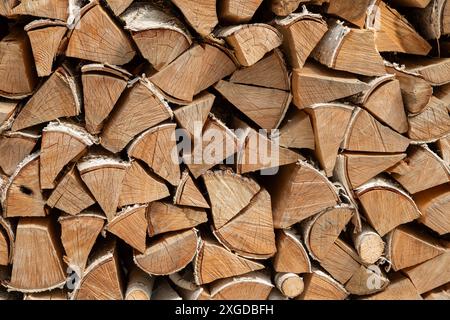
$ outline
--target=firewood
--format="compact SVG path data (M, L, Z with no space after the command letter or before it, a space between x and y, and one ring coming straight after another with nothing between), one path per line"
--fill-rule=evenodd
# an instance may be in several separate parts
M146 211L147 205L136 205L125 207L111 220L107 223L106 230L107 230L123 240L132 247L141 253L146 250L146 244L147 226Z
M446 103L450 103L450 84L446 84L448 85L439 86L441 87L436 88L435 92L435 96L442 101L443 101Z
M422 215L418 221L427 226L441 235L445 234L450 232L450 221L449 217L450 199L450 191L447 184L423 191L414 195L414 199Z
M450 58L434 58L430 59L420 58L413 58L415 59L405 60L404 62L406 66L406 70L413 73L418 73L427 81L433 86L437 86L444 85L450 82L450 76L448 71L450 70Z
M283 295L289 298L294 298L298 296L302 293L304 289L304 285L303 278L293 273L276 273L274 280L276 286L280 291Z
M213 87L217 90L238 109L251 119L262 128L268 130L277 128L282 120L288 108L292 98L291 94L287 91L270 88L259 87L255 86L239 84L222 80Z
M39 153L34 153L27 157L20 163L3 188L1 196L4 217L45 217L47 211L45 207L45 201L41 191L39 179Z
M121 193L120 193L118 206L121 207L128 205L148 203L168 197L170 194L168 188L162 180L153 173L149 172L137 161L132 161L130 166L126 170L122 185Z
M369 88L367 84L359 80L349 73L338 71L334 71L311 61L307 61L302 69L293 69L292 81L293 103L300 109L316 103L324 103L343 98L359 93Z
M15 246L14 244L15 236L12 223L8 220L0 216L0 266L6 266L11 263L13 259Z
M360 232L352 232L352 239L356 250L363 264L375 264L380 258L383 255L385 247L385 243L378 233L369 226L368 224L364 223Z
M75 215L94 204L96 202L88 188L84 183L74 165L72 168L68 169L64 176L60 181L47 200L47 205L52 208L56 208L71 215Z
M432 290L426 293L422 294L422 297L426 300L450 300L450 284L447 283L447 284L440 287Z
M256 11L263 1L261 0L252 0L248 1L236 0L225 0L220 3L219 10L219 15L220 19L228 23L238 24L242 23L246 23L250 21Z
M89 189L92 194L99 204L110 222L116 214L116 209L117 209L122 187L122 183L129 164L117 158L92 154L84 157L77 165L81 178Z
M204 37L209 35L218 23L216 4L216 0L202 0L198 1L190 0L174 0L173 2L181 11L185 17L187 21L200 35Z
M181 296L170 286L169 281L165 278L159 277L157 280L156 284L154 286L153 292L151 300L161 300L165 301L172 300L182 300Z
M71 299L76 300L122 300L124 297L123 281L121 267L120 269L118 254L115 240L105 240L105 242L99 243L94 253L90 258L90 261L78 285L71 295Z
M341 284L335 280L330 276L324 272L316 269L311 273L306 274L304 277L304 290L302 294L295 299L302 300L342 300L346 299L349 294Z
M408 192L412 194L446 183L450 181L450 169L447 164L426 146L419 146L414 148L409 152L407 157L388 170L393 178L397 180Z
M176 142L176 134L175 132L176 124L172 123L167 123L151 128L140 135L132 142L127 151L129 156L143 161L159 176L174 186L178 185L180 181L180 169L177 160L178 160ZM168 150L165 152L159 152L159 150Z
M201 241L194 263L194 270L195 280L198 285L210 283L216 280L245 274L252 271L260 270L265 267L261 264L234 254L227 250L217 243L209 240L201 240ZM214 296L213 290L211 290L211 295Z
M101 145L105 148L112 152L119 152L138 134L172 117L173 113L167 103L152 84L145 78L141 78L133 81L134 85L125 91L123 97L117 104L113 113L104 127L101 136Z
M299 237L290 229L276 230L276 241L277 251L273 259L273 267L276 272L287 273L294 273L298 274L311 272L311 264L307 253Z
M182 207L175 206L171 204L162 202L154 202L149 204L146 215L148 220L148 232L151 237L160 234L168 232L192 228L208 221L206 213L203 209L198 208Z
M271 282L269 277L265 274L260 272L253 272L240 276L219 280L215 282L211 285L211 295L213 300L266 300L274 286Z
M18 2L16 6L12 8L12 13L22 15L29 15L43 18L47 18L65 21L68 19L69 8L69 4L70 0L53 1L41 0L23 0Z
M15 291L28 292L38 292L45 291L64 286L66 280L65 269L62 256L63 252L55 230L55 226L50 217L44 218L21 218L18 223L16 233L15 246L21 250L15 250L13 258L11 280L8 284L8 288Z
M423 36L427 39L439 39L443 35L450 33L449 23L444 14L448 9L449 4L447 0L432 0L428 1L427 5L424 3L419 6L419 9L413 9L411 15L412 21L417 25L415 26L420 26L420 30Z
M382 1L378 1L377 3L369 8L367 14L368 18L366 24L366 28L375 28L376 32L375 41L378 52L399 52L425 56L431 51L431 45L417 33L405 18L396 10L390 7ZM408 37L408 41L403 40Z
M117 17L118 16L121 14L132 4L133 0L106 0L107 3L110 8L114 13Z
M282 44L282 35L273 27L266 24L258 23L256 24L251 24L227 27L219 30L217 36L224 39L233 50L237 60L243 66L251 66L265 56L265 54L278 47Z
M355 1L349 0L330 0L326 1L318 1L321 2L326 2L326 13L337 16L346 20L361 28L364 27L367 15L366 11L371 1L369 0L359 0Z
M0 3L0 15L8 17L8 16L12 15L12 9L16 4L16 0L7 0Z
M58 220L61 226L61 240L65 253L64 260L70 269L76 273L80 277L83 275L89 255L98 237L104 226L104 216L94 212L87 211L74 216L66 215L60 216Z
M184 231L168 233L150 242L143 254L139 253L135 251L134 256L134 260L137 266L146 272L152 275L167 275L181 270L182 269L193 260L197 249L199 238L195 229L189 229Z
M125 296L125 300L150 300L152 296L152 292L154 284L155 278L146 273L140 269L138 267L134 266L129 273L128 278L128 282L126 291Z
M392 3L396 6L408 7L421 8L423 9L424 8L429 4L431 0L393 0Z
M80 91L71 73L67 68L59 67L38 90L25 105L19 113L13 123L12 130L15 131L59 118L66 117L77 116L80 112Z
M91 134L95 134L100 133L105 121L111 112L114 106L125 89L128 81L131 76L126 70L108 65L96 64L88 64L81 67L82 75L82 79L86 128Z
M316 260L321 261L327 257L329 251L354 214L356 208L346 205L340 205L325 210L305 221L301 226L303 233L303 238L311 256Z
M300 4L304 2L308 2L310 0L271 0L271 8L272 12L276 14L278 16L287 16L292 13L298 8Z
M128 63L136 54L131 41L128 36L114 21L102 7L94 1L84 8L81 17L74 27L74 29L70 37L66 52L66 56L102 63L107 63L115 65L122 65Z
M440 157L444 161L448 164L450 163L450 135L448 135L438 140L436 143Z
M311 165L300 160L299 163L282 167L276 176L270 178L274 181L270 181L266 186L271 195L274 221L274 228L286 228L311 216L329 207L336 205L339 201L336 189L326 177Z
M287 148L295 148L302 149L302 148L314 150L315 146L314 133L310 118L308 114L302 110L298 110L297 108L291 108L287 112L285 117L279 129L279 142L280 146Z
M363 296L383 291L390 284L390 280L386 276L381 270L382 269L377 270L372 266L367 267L362 264L359 269L345 285L345 289L350 293L354 295Z
M402 225L391 231L387 236L387 241L386 254L387 258L391 263L393 270L397 271L409 267L414 266L431 259L443 253L444 250L435 239L425 234L419 232L413 228L406 225Z
M420 217L420 213L415 203L407 193L388 181L380 178L376 178L359 187L355 192L362 205L365 214L370 224L377 232L381 237L399 225L412 221Z
M346 150L351 151L376 152L388 153L401 153L405 151L409 145L410 141L406 138L388 127L383 125L366 111L362 109L357 108L354 112L348 129L341 147Z
M179 20L159 9L155 6L151 4L135 3L128 8L120 17L125 23L125 29L130 31L135 42L144 58L148 60L156 70L160 70L169 64L190 47L192 43L191 37L183 25Z
M185 170L182 175L181 181L176 190L173 200L174 204L177 205L196 207L209 209L210 207L208 203L205 199L203 195L198 188L190 175L188 170Z
M375 35L373 30L361 29L353 29L345 26L338 21L334 21L329 27L329 29L323 37L312 53L312 55L316 60L332 69L341 70L368 76L380 76L386 73L383 60L375 46ZM338 1L333 2L338 4Z
M23 98L32 94L37 84L37 77L34 70L32 52L25 32L14 30L0 41L0 50L1 54L0 67L0 78L7 80L0 83L0 96L17 99Z
M42 189L53 189L55 186L55 179L63 168L70 162L78 159L86 153L88 148L95 143L95 138L90 135L83 127L69 123L63 122L51 122L42 130L42 136L40 162L40 181Z
M180 272L169 275L170 280L176 285L176 290L184 300L191 300L195 301L204 300L211 300L211 296L208 289L204 286L198 286L195 282L195 278L193 270L190 266Z
M435 141L447 135L450 131L450 118L447 108L448 104L433 96L428 105L424 108L422 112L411 116L408 118L409 124L408 137L417 142L430 142Z
M29 294L25 294L23 300L35 300L39 301L46 300L44 301L53 300L68 300L68 295L66 291L60 289L56 289L51 291L45 292L33 293Z
M6 130L10 129L10 125L11 126L14 119L15 113L17 112L19 103L18 101L8 100L0 98L0 133L4 132Z
M32 151L35 147L40 136L32 132L27 132L7 132L3 133L0 137L0 154L3 156L0 156L0 167L6 175L12 175L20 162L26 158Z
M397 274L395 279L391 280L390 284L382 291L365 297L360 298L366 300L422 300L421 296L418 294L416 289L413 284L408 278L401 275Z
M343 139L352 116L353 108L343 104L335 103L330 103L326 104L315 104L306 108L305 110L310 116L314 130L315 144L315 154L321 166L324 170L327 177L332 176L338 151Z

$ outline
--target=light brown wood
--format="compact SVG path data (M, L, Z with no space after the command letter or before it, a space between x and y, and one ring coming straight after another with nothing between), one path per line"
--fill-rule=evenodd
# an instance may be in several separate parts
M376 266L371 266L367 267L362 264L359 269L345 285L346 290L353 295L364 296L383 291L389 285L390 281L383 272L383 271Z
M219 10L219 16L221 20L230 23L237 24L241 23L245 23L251 20L254 14L263 1L261 0L252 0L248 1L242 0L225 0L220 3Z
M173 2L181 11L185 17L187 21L201 36L207 36L211 33L213 29L218 23L216 4L216 0L202 0L198 1L190 0L174 0Z
M298 8L300 4L304 2L308 2L308 0L271 0L271 8L272 12L279 16L287 16L293 12Z
M309 273L304 276L304 290L302 294L295 299L302 300L344 300L349 294L342 285L335 280L330 276L322 271L318 270L315 270L311 273Z
M283 295L289 298L294 298L298 296L303 292L304 288L304 284L302 278L296 274L292 273L277 273L274 279L276 286L280 291Z
M299 236L289 229L276 230L276 241L277 251L273 259L273 267L276 272L293 273L299 274L311 272L311 265L309 257Z
M68 293L65 291L61 289L56 289L51 291L45 292L35 293L29 294L25 294L23 300L35 300L39 301L46 300L44 301L53 300L68 300Z
M420 192L414 195L414 199L422 215L418 221L427 226L441 235L445 234L450 232L449 207L450 209L450 189L448 183L440 186Z
M211 295L213 300L266 300L274 286L270 281L269 277L265 274L260 272L253 272L240 276L219 280L215 282L211 285Z
M182 177L179 185L178 186L173 199L174 204L177 205L196 207L209 209L210 207L204 196L198 188L191 176L188 170L186 170L182 173Z
M431 0L394 0L392 1L393 5L405 7L409 7L424 8L429 4Z
M166 301L171 300L182 300L181 296L170 286L169 281L165 278L159 277L157 280L156 284L154 287L154 291L152 295L152 299L150 300L162 300Z
M326 9L326 13L337 16L346 20L361 28L364 27L367 13L366 11L371 1L369 0L359 0L355 1L349 0L330 0L326 1L318 1L321 2L327 2Z
M0 216L0 266L6 266L11 263L13 258L15 246L14 247L15 235L13 228L14 225L8 220Z
M422 297L426 300L450 300L450 286L447 282L447 284L423 294Z
M450 70L450 58L434 58L430 59L420 58L417 58L404 61L406 68L409 72L418 73L427 81L433 86L437 86L444 85L450 82L450 76L448 71Z
M447 9L448 11L448 4L447 0L432 0L420 4L418 9L414 9L412 16L414 24L421 27L421 32L425 38L430 40L439 39L441 36L447 34L449 30L446 24L447 21L444 16Z
M422 300L421 296L418 294L416 289L413 284L408 278L398 274L396 276L386 288L382 291L371 295L366 297L362 297L361 299L366 300Z
M135 265L131 270L128 276L128 282L126 291L125 296L125 300L150 300L152 296L152 292L154 284L155 278L149 275L137 267Z
M19 103L18 101L8 100L0 98L0 133L1 133L10 128L11 125L16 112L17 112Z
M10 132L8 131L3 133L0 137L0 167L6 175L12 175L21 161L25 159L32 151L35 147L40 137L32 132Z
M446 162L448 165L450 162L450 135L448 135L438 140L436 143L438 149L438 153L442 160Z
M295 108L290 108L287 112L285 117L279 128L279 135L278 137L280 146L287 148L295 148L302 149L302 148L314 150L315 146L314 132L309 115L305 111Z
M134 0L106 0L107 3L116 16L118 16L124 12L127 8L133 1Z
M355 248L360 258L362 263L367 264L374 264L382 257L385 248L385 244L383 240L378 233L367 224L365 222L362 226L362 230L357 233L355 229L351 235Z
M69 0L61 0L57 2L44 0L25 0L23 1L18 1L15 7L13 7L12 13L16 14L25 15L29 15L37 17L49 18L63 21L67 20L69 11L68 10L69 4Z

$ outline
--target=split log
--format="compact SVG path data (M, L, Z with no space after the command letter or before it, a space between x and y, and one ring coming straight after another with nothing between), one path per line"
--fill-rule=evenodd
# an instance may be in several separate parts
M300 160L299 163L282 167L276 176L268 177L266 187L269 191L271 195L274 221L274 228L286 228L307 218L329 207L336 205L339 201L336 189L326 177L311 165Z
M62 256L63 252L55 230L55 226L49 217L45 218L21 218L18 223L16 232L15 247L21 249L15 251L13 258L11 280L8 284L8 288L15 291L28 292L38 292L45 291L61 287L65 284L66 278Z
M6 266L13 262L14 251L15 247L14 243L15 239L15 234L13 230L13 224L8 220L0 216L0 266Z
M84 157L77 165L81 178L89 189L92 194L99 204L109 221L113 219L116 214L116 209L117 209L122 187L122 183L129 164L117 158L92 154Z
M373 30L361 29L353 29L345 26L341 23L334 21L329 27L329 29L323 37L312 53L312 55L316 60L330 68L359 74L369 76L380 76L386 73L383 60L376 49L375 42L375 35ZM336 4L338 1L334 1Z
M282 36L276 28L266 24L259 23L255 24L251 24L228 27L219 30L216 34L217 37L225 39L227 43L233 50L237 60L243 66L250 66L256 63L268 53L282 44Z
M58 55L61 42L67 30L67 25L64 23L59 21L45 20L35 20L24 27L24 29L27 33L30 41L38 76L41 77L49 76L52 72L53 63L57 56Z
M422 297L426 300L450 300L450 284L447 283L446 285L440 287L423 294Z
M371 295L366 297L360 299L367 300L422 300L421 296L417 292L417 290L409 279L399 274L396 274L395 278L391 280L390 284L382 291Z
M173 117L173 113L167 103L154 86L145 78L140 78L134 81L134 85L125 91L123 97L116 106L115 109L105 126L101 135L101 145L108 150L112 152L119 152L138 134L164 121Z
M301 69L305 63L308 57L324 35L328 29L326 23L319 14L313 14L305 10L304 12L292 14L284 18L275 19L275 26L283 36L283 48L287 55L289 63L292 67Z
M295 299L302 300L342 300L346 299L349 294L341 284L335 280L330 276L324 272L316 269L311 273L306 274L304 277L304 290L302 294Z
M183 271L169 275L170 280L176 285L176 290L184 300L191 300L195 301L206 300L211 300L211 296L208 289L203 286L198 286L195 282L195 278L193 269L189 266L183 270Z
M355 1L349 0L330 0L326 1L317 1L320 2L326 2L326 13L337 16L361 28L364 27L367 15L366 11L371 1L369 0L359 0Z
M450 210L450 190L447 184L423 191L414 195L414 199L422 215L418 221L427 226L441 235L446 234L450 232L450 221L449 216Z
M19 15L28 15L37 17L53 19L65 21L68 19L69 10L69 4L70 0L53 1L41 0L22 0L18 2L16 6L12 8L12 13Z
M293 102L300 110L316 103L324 103L329 102L354 95L368 89L368 85L350 74L345 72L331 70L321 65L308 60L302 69L293 69L292 84Z
M77 116L80 113L81 97L80 89L75 81L74 77L68 69L64 67L59 67L38 90L25 105L19 113L13 123L12 131L16 131L42 123L57 119L57 118Z
M439 154L442 160L446 162L448 164L450 164L450 135L447 135L447 136L440 139L436 142Z
M118 16L120 15L132 4L133 0L106 0L106 2L115 15Z
M14 119L14 117L18 109L19 103L18 101L8 100L0 98L0 133L1 133L10 128Z
M169 281L165 278L159 277L157 280L156 284L154 286L153 292L151 300L161 300L165 301L172 300L182 300L181 296L170 286Z
M32 151L35 147L37 143L40 136L32 132L25 132L7 132L3 133L0 137L0 154L3 156L0 156L0 167L6 175L12 175L16 169L20 162L22 162Z
M442 36L450 33L450 25L447 13L450 7L450 6L447 0L433 0L431 1L427 1L427 3L421 3L418 9L414 9L411 13L411 17L416 26L420 26L420 30L424 37L429 40L438 39Z
M129 156L143 161L159 176L170 183L171 185L176 186L180 183L180 170L178 162L178 153L176 143L176 134L175 132L176 124L172 123L168 123L153 127L139 135L129 146L127 152ZM163 150L166 152L159 152Z
M216 0L202 0L198 1L192 0L173 0L173 2L181 11L189 24L203 37L207 36L211 33L214 28L218 23L216 4Z
M376 266L371 266L367 267L362 264L359 269L346 284L345 287L348 292L354 295L363 296L383 291L389 285L390 281L382 271Z
M17 0L7 0L0 3L0 15L3 16L8 17L12 15L12 11L13 7L17 4L16 1Z
M393 5L398 6L404 7L421 8L423 9L424 8L429 4L431 0L393 0L392 3Z
M386 180L380 179L374 179L361 186L355 190L356 195L361 203L369 223L377 232L381 236L383 236L396 227L401 224L413 221L421 216L416 204L407 193Z
M126 33L123 31L100 5L94 1L84 7L80 18L75 25L69 41L66 52L66 56L102 63L107 63L115 65L122 65L128 63L136 54L131 41Z
M134 266L129 273L128 278L128 283L125 295L125 300L150 300L152 296L152 292L154 284L155 278L146 273L140 269L138 267Z
M68 300L68 293L62 289L56 289L51 291L45 292L35 293L29 294L25 294L23 300L34 300L38 301L59 300Z
M220 3L219 10L219 16L222 21L229 23L236 24L245 23L249 22L252 18L254 14L263 1L264 0L255 0L245 1L239 0L225 0Z
M96 64L88 64L81 67L83 91L84 103L84 109L86 125L86 129L92 134L100 133L105 121L113 109L127 85L127 82L131 76L126 70L108 65Z
M188 32L180 21L151 4L138 3L134 3L121 15L121 19L125 22L125 29L130 31L135 42L144 58L148 60L156 70L160 70L169 64L189 48L193 42Z
M210 207L208 203L205 199L203 195L198 188L190 175L188 170L185 170L182 175L182 177L174 195L173 201L175 205L189 206L193 207L204 208L209 209Z
M265 274L260 272L252 272L241 276L220 280L211 284L211 295L213 300L266 300L274 286L271 282L269 277Z
M311 263L308 255L300 238L290 229L276 230L276 243L277 251L273 259L273 267L276 272L285 273L294 273L298 274L307 273L311 273Z
M154 275L166 275L177 272L186 267L194 258L198 245L199 239L195 228L179 232L168 233L150 242L143 254L134 251L134 260L137 266L149 274Z
M315 148L315 140L314 133L310 117L305 111L294 108L290 108L287 112L285 117L279 128L279 133L278 137L280 146L287 148L295 148L302 149L302 148L314 150Z
M413 58L413 59L402 61L405 63L407 71L420 74L424 79L434 86L439 86L444 85L450 82L450 58L433 58L429 59L423 58Z
M363 224L360 232L355 232L356 230L352 233L352 239L356 250L363 264L375 264L380 258L383 255L385 247L385 243L378 233L374 230L367 224Z
M67 264L69 268L73 271L80 277L83 275L89 255L98 237L104 226L105 217L97 213L87 211L74 216L65 215L60 216L58 220L61 226L61 240L65 253L64 260Z
M303 292L304 288L304 283L302 278L296 274L292 273L276 273L274 280L276 286L280 291L283 295L289 298L294 298L298 296Z
M206 213L203 209L198 208L182 207L175 206L171 204L162 202L154 202L149 204L146 215L148 222L148 233L152 238L156 235L168 232L184 230L185 229L190 229L208 221Z
M278 16L287 16L295 11L296 11L300 4L304 2L308 2L310 0L271 0L271 8L272 12Z

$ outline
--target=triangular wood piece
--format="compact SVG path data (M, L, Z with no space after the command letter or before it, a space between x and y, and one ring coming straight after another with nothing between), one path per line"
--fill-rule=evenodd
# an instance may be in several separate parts
M282 90L289 91L290 89L290 82L287 67L282 54L280 50L276 49L274 51L250 67L238 69L230 78L230 81L234 83L251 85Z
M443 235L450 232L450 190L447 183L445 184L419 193L414 195L414 199L422 215L418 221L427 226L441 235Z
M25 105L18 115L13 124L12 130L15 131L59 118L77 116L80 112L80 93L73 77L64 67L59 67L31 98Z
M114 106L125 89L129 78L131 74L124 70L119 68L106 65L96 64L88 64L81 67L82 77L86 129L93 134L99 133L103 127L104 122L111 112Z
M207 240L202 240L194 262L194 268L195 280L198 285L209 283L219 279L227 278L248 273L249 272L259 270L264 268L263 265L248 259L237 256L224 248L217 243Z
M441 159L450 164L450 135L439 139L436 143L436 147L437 145L439 156L440 154Z
M181 181L177 188L174 198L174 204L194 207L205 208L210 208L209 205L191 177L188 170L185 170L182 175Z
M7 130L10 125L8 122L12 121L14 115L18 109L19 101L8 100L0 98L0 133L1 133L6 130Z
M132 4L133 0L106 0L107 3L116 16L118 16L121 14Z
M123 180L121 194L120 194L118 206L121 207L127 205L148 203L165 198L170 195L168 188L163 181L153 173L147 172L143 166L137 161L133 161L127 169Z
M30 40L37 72L39 77L49 76L52 72L52 65L58 53L61 41L67 30L66 24L61 22L46 20L35 20L24 27L24 29L27 33Z
M190 25L202 36L204 37L209 35L218 23L216 4L216 0L202 0L198 1L194 0L174 0L173 2L181 11Z
M239 255L247 258L262 259L266 259L274 255L276 251L275 238L272 215L270 195L266 190L262 189L256 194L247 207L244 208L240 213L219 229L214 230L214 234L217 238L225 247Z
M273 258L273 267L276 272L286 273L290 272L295 274L308 273L312 272L310 259L299 236L289 229L276 230L276 246L277 250L275 255Z
M221 81L213 87L217 90L229 101L237 108L263 129L269 130L277 128L282 120L290 104L292 97L290 93L282 90L238 84L226 81Z
M115 235L140 252L144 252L146 248L146 243L147 227L148 223L146 217L146 211L147 205L137 205L123 208L107 225L107 230Z
M360 0L356 3L352 0L313 0L319 4L327 3L326 8L326 13L337 16L361 28L363 28L365 24L367 14L366 12L371 0Z
M341 147L346 150L350 151L379 152L400 153L405 151L409 145L410 141L406 138L389 128L383 125L379 122L366 111L362 109L356 109L353 114L351 121L344 140Z
M95 138L90 135L83 127L69 123L59 122L52 122L43 129L41 146L40 165L40 181L42 189L53 189L55 186L55 179L64 167L70 162L78 159L86 152L89 147L95 143Z
M183 128L189 133L191 137L195 137L197 135L202 132L205 123L211 110L213 104L215 100L215 95L205 92L194 99L195 100L191 103L174 110L174 115L176 120L182 128Z
M337 21L331 23L328 31L321 40L312 53L312 55L316 60L330 68L349 72L369 76L380 76L386 74L383 59L375 48L375 31L366 29L355 29L345 26Z
M96 202L89 190L81 179L75 166L70 169L58 183L58 184L50 196L47 201L47 205L52 208L56 208L71 215L75 215L94 204Z
M7 286L15 291L28 292L37 292L50 290L64 285L66 281L66 275L63 260L63 251L51 218L21 218L17 226L15 244L20 249L15 252L13 258L11 280Z
M119 199L126 170L129 165L117 158L91 155L83 158L77 165L81 178L87 186L95 198L106 215L110 222L116 214Z
M327 25L320 15L306 12L290 14L287 18L279 18L275 20L275 27L280 31L283 36L283 48L287 55L289 63L292 67L301 69L304 65L307 59L315 47L319 42L328 29Z
M368 88L367 84L359 80L353 75L344 72L331 70L315 62L308 61L302 69L294 69L292 76L292 90L294 103L300 110L312 104L329 102L360 93Z
M280 146L287 148L297 148L299 149L304 148L314 150L315 148L314 133L310 118L308 114L302 110L298 110L298 108L290 108L287 113L279 129L279 142Z
M135 139L129 147L127 152L129 156L143 161L158 175L176 187L180 181L180 170L178 160L176 141L176 136L175 132L176 124L170 123L154 127L144 132ZM160 152L162 150L165 152Z
M398 52L419 55L427 55L431 49L431 45L415 31L413 27L409 23L400 13L383 2L378 2L377 5L371 6L366 15L370 17L366 23L366 28L375 28L376 32L375 41L378 52ZM404 40L408 38L408 42Z
M9 179L2 194L2 204L4 217L42 217L46 216L45 201L42 194L39 179L39 153L34 153L23 160L18 166L13 174Z
M102 230L105 223L105 219L102 215L92 212L87 212L72 216L61 216L58 220L61 226L61 241L65 251L64 261L68 264L69 268L76 272L77 276L82 276L84 272L89 254L91 251L98 236Z
M208 192L213 218L215 228L218 229L223 226L234 217L243 209L248 206L251 200L261 188L254 180L235 174L230 171L209 171L202 176L202 177ZM235 200L231 202L227 200L231 198Z
M29 155L36 145L40 136L33 133L23 132L7 132L0 136L0 167L6 175L12 175L21 161L24 160L27 155Z
M115 65L122 65L128 63L136 54L131 41L126 34L114 21L98 3L93 2L82 12L82 16L76 24L70 37L66 52L66 56L103 63L107 63Z
M181 22L175 17L170 15L151 4L147 3L133 3L120 18L125 22L125 29L130 31L135 42L144 58L148 60L156 70L160 70L166 66L188 49L192 43L191 37Z
M396 271L409 267L414 266L433 258L443 253L446 250L439 245L437 240L426 234L421 233L411 227L402 225L396 228L387 235L387 257L392 264L392 268Z
M274 286L271 282L269 276L262 272L252 272L247 274L240 276L218 280L210 285L212 299L217 300L244 300L249 299L255 301L260 301L267 300Z
M168 203L160 202L154 202L149 205L147 212L148 226L148 232L151 237L163 233L193 228L200 224L207 222L208 220L205 210L198 208L180 207Z
M113 114L104 127L101 137L101 145L112 152L119 152L138 134L158 124L167 119L172 118L173 114L170 108L156 89L147 79L139 78L132 88L128 89L118 103Z
M349 153L345 152L338 156L337 162L342 162L342 167L345 171L352 189L355 189L382 172L393 166L406 157L406 153L396 154L387 154L365 153Z
M196 229L190 229L184 231L168 233L163 235L155 240L151 242L143 254L140 254L135 251L134 256L134 260L137 266L149 274L154 275L168 275L179 271L184 268L194 259L199 241Z
M47 18L65 21L68 19L69 11L69 4L70 0L62 0L55 2L44 0L21 0L13 9L11 13L21 15L27 15L44 18Z
M321 166L328 177L332 176L339 148L343 140L351 118L352 116L353 108L347 105L336 103L329 103L325 104L316 104L304 109L310 116L314 130L315 144L315 154Z
M388 181L380 179L375 179L368 182L357 189L355 193L361 203L369 223L377 232L381 237L399 225L410 222L420 217L420 212L416 205L409 195Z
M384 272L371 266L368 267L364 265L361 265L358 270L345 285L345 289L351 294L359 296L363 296L383 291L390 284L390 280L386 276ZM370 283L370 285L367 284Z
M349 294L341 284L335 280L329 275L319 270L314 270L312 273L308 273L304 278L304 291L300 296L295 299L299 300L345 300Z
M302 2L309 2L309 0L271 0L271 8L272 12L276 14L278 16L287 16L295 11L299 6Z
M413 73L417 73L421 75L424 79L434 86L439 86L444 85L450 82L450 72L448 72L450 68L450 58L413 58L409 60L402 61L406 66L406 70Z
M224 21L228 23L237 24L249 22L252 18L256 11L263 1L264 0L254 0L246 1L242 2L241 0L224 0L219 7L219 15L222 21Z
M418 293L412 282L408 278L398 274L394 276L396 276L386 288L382 291L366 297L360 298L363 300L422 300L422 297Z

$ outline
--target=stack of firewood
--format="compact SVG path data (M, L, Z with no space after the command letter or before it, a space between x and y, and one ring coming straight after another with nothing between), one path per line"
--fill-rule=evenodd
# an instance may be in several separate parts
M1 0L0 13L0 299L446 299L450 298L450 0L141 0Z

